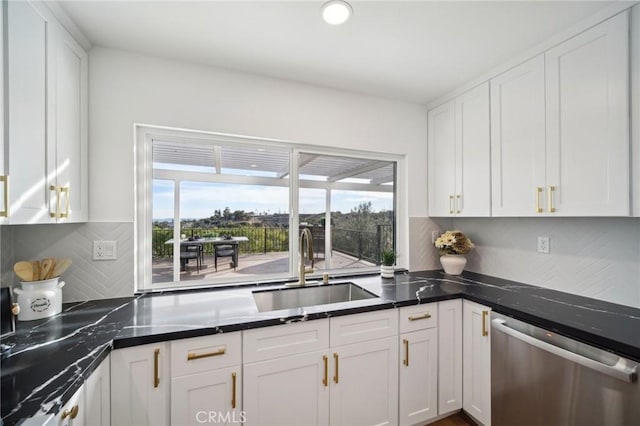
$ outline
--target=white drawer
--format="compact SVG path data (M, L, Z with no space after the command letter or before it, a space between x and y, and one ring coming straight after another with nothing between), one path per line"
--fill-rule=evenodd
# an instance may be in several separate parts
M380 338L393 336L398 334L398 309L386 309L386 310L336 317L330 319L331 328L330 343L332 347L347 344L355 343Z
M429 303L427 304L403 307L400 310L400 333L402 333L431 328L437 327L438 311L437 303Z
M176 377L241 364L241 332L233 332L201 337L172 341L171 344L171 376Z
M243 350L244 362L248 363L323 349L329 348L329 319L317 320L279 325L275 326L243 331Z

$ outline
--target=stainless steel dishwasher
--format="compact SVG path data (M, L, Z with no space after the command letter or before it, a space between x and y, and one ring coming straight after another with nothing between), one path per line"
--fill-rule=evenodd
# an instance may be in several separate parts
M588 426L640 425L640 385L637 378L639 364L614 354L494 312L491 312L491 390L492 426L522 426L529 425L552 426Z

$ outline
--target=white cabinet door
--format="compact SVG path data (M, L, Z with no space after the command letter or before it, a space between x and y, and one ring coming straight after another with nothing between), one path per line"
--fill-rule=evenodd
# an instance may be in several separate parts
M53 221L48 210L49 195L47 173L47 155L50 142L47 126L47 85L49 84L47 70L50 66L47 51L51 44L49 22L30 2L7 2L7 44L8 66L7 70L8 104L8 139L6 143L5 162L9 169L4 171L8 178L8 223L48 223Z
M367 341L354 344L331 348L332 377L330 379L331 390L330 397L330 425L396 425L398 420L398 340L395 336L386 338Z
M200 425L206 423L211 423L229 425L241 423L243 419L241 415L242 400L241 377L241 369L240 365L233 367L208 371L171 379L171 425Z
M438 330L433 328L407 333L400 335L400 368L399 379L400 383L399 400L399 411L400 425L426 424L425 422L437 416L438 412Z
M438 357L439 361L438 372L438 414L440 415L462 409L463 404L463 384L462 365L463 341L462 337L463 331L462 299L457 299L442 302L438 302Z
M543 213L545 180L545 78L544 55L540 55L496 77L491 80L491 124L492 216L535 216Z
M629 12L624 12L590 29L547 51L545 55L546 66L547 178L547 212L556 211L556 215L569 216L618 215L625 216L630 214L629 185Z
M491 207L490 166L489 84L484 83L460 96L455 100L456 136L455 198L454 203L456 216L489 216Z
M448 216L453 214L453 201L455 190L455 175L454 171L455 165L455 113L454 102L451 101L428 112L428 206L429 216Z
M107 426L111 425L110 416L110 359L108 356L86 381L84 386L86 390L85 407L85 424L88 426Z
M166 343L161 343L116 350L111 353L111 424L122 426L128 425L143 426L160 426L169 424L169 360L168 347Z
M244 403L243 410L246 414L245 425L273 426L324 425L329 424L329 359L326 351L318 351L309 353L257 362L244 365Z
M85 385L83 385L60 410L57 417L59 426L83 426L85 423L86 412L85 414Z
M428 182L429 216L489 216L491 206L490 163L489 90L487 82L428 112Z
M87 121L88 75L88 55L82 48L64 29L56 27L55 36L55 69L51 70L55 84L51 91L55 99L55 158L51 159L56 169L50 170L56 177L55 185L60 189L52 196L60 196L59 219L68 222L80 222L88 220L88 180L87 173L88 151ZM52 212L57 207L52 206Z
M463 406L464 410L485 426L489 426L491 422L491 394L490 331L490 308L464 300L463 305Z

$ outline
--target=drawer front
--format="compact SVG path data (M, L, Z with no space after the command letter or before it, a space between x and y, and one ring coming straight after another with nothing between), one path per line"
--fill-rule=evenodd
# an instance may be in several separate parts
M331 347L336 346L360 342L375 339L393 336L398 334L398 309L387 309L387 310L330 318L331 330L330 341Z
M176 377L241 364L241 332L236 332L172 341L171 344L171 376Z
M437 327L438 313L437 303L430 303L421 305L402 307L400 310L400 333L402 333Z
M329 348L329 319L324 319L305 322L301 322L243 331L243 352L244 362L248 363L324 349Z

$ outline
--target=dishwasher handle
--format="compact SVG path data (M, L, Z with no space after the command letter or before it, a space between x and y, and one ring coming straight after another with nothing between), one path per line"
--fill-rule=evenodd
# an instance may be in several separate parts
M615 365L611 366L586 357L543 341L516 330L507 326L505 320L497 318L492 320L492 327L512 337L573 362L623 381L631 383L636 381L637 377L637 366L626 363L624 358L620 357Z

